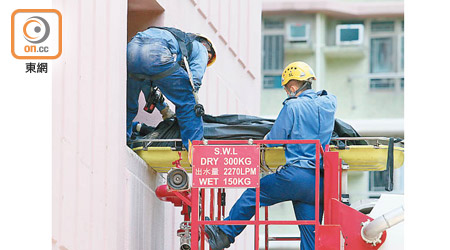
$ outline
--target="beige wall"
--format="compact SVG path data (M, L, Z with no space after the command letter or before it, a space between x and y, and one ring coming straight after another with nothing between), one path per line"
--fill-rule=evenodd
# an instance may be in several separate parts
M52 5L62 13L63 22L63 52L61 57L53 63L52 112L53 116L52 121L53 132L52 143L53 150L52 159L53 170L52 237L53 249L96 249L123 250L126 243L126 223L125 216L126 180L127 166L135 162L130 151L125 144L125 101L126 51L126 1L108 1L104 0L94 1L82 0L78 1L54 0Z
M200 101L204 106L207 114L217 115L234 113L247 114L258 114L260 110L259 102L261 89L260 82L261 47L260 43L261 29L261 3L249 0L243 1L232 0L212 1L207 0L177 1L158 1L159 5L166 10L162 13L157 10L157 6L146 6L145 1L139 0L133 0L130 5L128 18L129 24L128 36L129 40L137 31L143 30L151 25L160 25L176 27L188 32L201 33L209 37L217 48L217 60L213 66L207 68L199 94ZM140 108L136 120L155 125L161 119L159 114L154 114L150 116ZM144 99L141 95L141 105L143 106Z
M259 2L230 0L219 1L171 0L149 1L131 0L127 12L127 1L53 0L53 6L63 14L63 53L60 59L54 62L52 98L53 154L53 221L52 244L54 250L97 249L113 250L134 249L175 249L179 246L176 231L181 221L180 209L158 200L154 193L155 187L165 181L149 167L126 146L125 124L126 76L126 43L135 32L152 24L178 27L187 31L203 33L211 38L217 47L217 62L207 71L199 96L209 114L237 113L254 114L259 113L260 93L260 41L261 31L260 24L261 6ZM250 249L253 244L251 229L238 238L233 249ZM148 115L140 114L136 118L155 123L160 119L158 114ZM238 195L239 191L228 192L227 204L231 205Z

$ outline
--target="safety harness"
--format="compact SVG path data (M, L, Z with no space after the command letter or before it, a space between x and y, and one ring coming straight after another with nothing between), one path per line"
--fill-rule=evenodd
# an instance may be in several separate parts
M187 33L180 30L172 27L168 27L150 26L148 28L156 28L168 31L174 36L177 41L180 48L182 58L185 57L189 59L192 52L192 42L196 39L196 35L192 33ZM185 68L183 64L183 59L172 66L172 67L160 73L153 75L140 74L130 73L127 75L136 80L143 81L147 80L154 81L161 79L170 75L174 73L181 67Z
M128 76L136 80L141 81L150 81L151 90L149 95L146 99L146 104L144 110L150 113L152 113L156 105L155 101L163 102L164 98L159 94L157 87L153 86L153 81L161 79L170 75L174 73L182 66L187 72L189 76L192 87L195 100L196 104L194 109L196 116L204 116L204 107L198 101L198 97L193 84L192 80L192 76L189 68L188 61L191 55L193 46L192 43L198 36L192 33L187 33L180 30L172 27L168 27L150 26L148 28L155 28L165 30L169 32L174 36L177 41L180 48L181 54L181 60L170 68L160 73L153 75L140 74L128 73Z

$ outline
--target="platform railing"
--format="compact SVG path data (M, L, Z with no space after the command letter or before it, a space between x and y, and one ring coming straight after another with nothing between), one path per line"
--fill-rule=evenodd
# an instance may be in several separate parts
M316 231L320 223L319 218L320 170L320 158L325 154L319 140L204 140L202 141L193 141L191 150L193 160L190 162L195 162L195 158L200 156L195 154L195 148L205 146L217 146L224 145L228 146L245 145L255 145L261 147L261 145L311 144L315 145L315 220L296 220L292 221L274 220L261 220L259 211L260 203L260 194L259 177L255 188L255 213L254 220L245 220L221 221L221 216L217 216L219 220L213 220L209 221L205 220L205 188L201 188L193 186L191 190L192 200L191 207L192 211L191 222L191 250L199 250L199 241L195 240L200 236L201 250L205 250L205 235L204 230L199 231L200 228L204 228L204 225L255 225L255 240L254 244L255 250L259 250L259 227L263 225L267 227L269 225L315 225ZM216 193L225 194L225 189L222 185L217 185L210 190L210 215L212 220L215 213L214 206L214 199L215 189L218 189ZM218 202L217 207L218 215L221 214L224 218L224 204ZM316 233L315 243L318 242ZM196 167L193 163L193 169ZM266 238L269 236L266 232ZM200 201L199 194L202 198ZM260 159L260 154L257 158ZM199 210L200 205L202 209Z

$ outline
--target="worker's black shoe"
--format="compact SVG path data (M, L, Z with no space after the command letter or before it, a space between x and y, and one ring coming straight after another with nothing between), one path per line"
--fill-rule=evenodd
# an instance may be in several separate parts
M205 225L205 232L208 236L208 240L209 244L212 249L213 250L222 250L222 249L230 247L230 242L227 236L223 231L219 229L217 225ZM209 220L208 216L205 220Z

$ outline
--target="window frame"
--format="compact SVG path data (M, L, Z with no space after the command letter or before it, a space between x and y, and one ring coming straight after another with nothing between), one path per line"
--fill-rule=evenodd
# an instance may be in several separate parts
M369 186L368 191L372 193L376 192L378 192L376 193L385 191L385 186L383 182L381 186L375 186L375 176L377 173L381 175L382 175L383 179L384 180L386 176L386 171L370 171L369 174Z
M402 69L401 67L402 56L404 62L404 32L402 29L402 23L400 20L395 28L399 31L397 37L398 41L397 43L399 56L398 54L397 59L397 65L398 69L397 72L405 73L404 72L404 64ZM403 53L401 52L402 38L403 40Z
M401 46L401 38L404 37L404 32L402 26L403 19L368 19L367 22L368 26L367 30L368 36L369 60L368 61L369 75L368 84L367 84L369 91L378 92L382 91L393 92L391 91L399 92L403 92L404 87L401 87L401 79L404 79L404 69L401 69L401 58L402 54L400 50ZM393 38L393 46L394 46L392 55L393 57L394 68L395 68L393 72L373 73L371 72L372 66L372 38ZM394 21L394 31L386 31L372 32L372 22L376 22L378 21ZM371 80L374 79L394 79L395 83L394 88L371 88ZM403 55L404 58L404 52Z
M264 27L263 28L261 33L262 39L262 50L264 53L264 37L267 35L276 35L283 36L283 42L282 46L283 50L282 52L283 54L283 58L281 64L283 68L284 62L285 53L284 49L284 45L286 38L286 26L287 24L285 19L280 19L283 23L283 28L274 28L268 29ZM275 86L271 88L266 88L264 85L264 78L267 76L279 76L281 77L283 69L284 68L276 69L264 69L264 64L265 56L263 53L262 57L261 68L261 81L262 89L273 89L278 88Z
M370 48L369 53L370 53L369 60L369 68L370 74L389 74L396 73L397 71L398 65L396 58L397 58L396 43L397 43L395 38L394 35L378 35L378 34L375 36L370 36L369 43L370 44L369 47ZM393 48L392 49L393 53L391 54L393 67L394 67L394 70L390 72L381 72L375 73L370 71L372 71L372 39L381 39L383 38L391 38L392 40L392 44Z
M264 82L265 78L268 77L280 77L281 79L281 74L275 73L266 73L268 74L264 74L262 80L263 89L277 89L282 88L281 84L281 80L278 84L276 82L273 87L265 87Z

